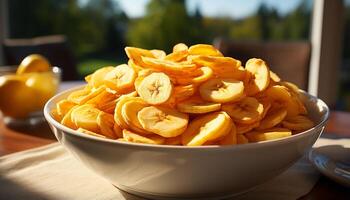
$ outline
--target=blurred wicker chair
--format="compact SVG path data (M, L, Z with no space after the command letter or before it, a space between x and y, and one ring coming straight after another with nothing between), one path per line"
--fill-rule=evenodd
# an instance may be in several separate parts
M309 65L311 53L311 44L305 41L295 42L245 42L233 41L220 38L215 40L215 45L225 56L229 56L241 60L243 65L250 58L261 58L267 62L271 70L275 72L284 80L290 81L297 84L302 89L307 89L308 81Z
M27 39L5 39L3 44L5 63L7 65L18 65L24 57L30 54L36 53L41 54L47 58L52 65L60 67L63 71L62 78L64 80L74 80L78 79L78 76L76 68L76 61L70 49L69 49L66 37L62 35L55 35L53 36L46 36Z

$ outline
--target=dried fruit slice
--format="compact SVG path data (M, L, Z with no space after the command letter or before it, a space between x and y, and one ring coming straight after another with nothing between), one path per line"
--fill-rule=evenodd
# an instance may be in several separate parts
M85 104L72 109L71 116L72 121L74 122L77 127L83 128L94 132L98 132L100 131L99 126L97 122L97 118L100 112L100 110L99 110L92 105L88 104Z
M94 132L88 130L83 128L78 128L77 131L83 133L93 136L103 138L107 138L105 136Z
M241 66L241 62L240 61L230 57L226 57L208 56L200 55L198 56L189 56L188 59L192 62L200 66L207 66L211 68L215 71L225 69L236 69L240 67Z
M76 104L68 100L65 99L60 101L56 104L57 112L58 114L62 116L66 115L69 111L69 109L70 111L72 107L73 108Z
M69 94L70 95L66 98L70 101L75 103L76 104L80 105L84 104L91 99L95 97L101 93L106 89L104 86L102 86L98 88L89 89L85 88L84 89L75 91Z
M207 113L220 110L221 109L221 105L220 103L206 102L202 100L203 99L196 97L198 98L192 98L181 102L177 104L177 108L180 112L196 114L200 114Z
M238 134L237 137L237 144L245 144L249 143L248 139L243 135L242 134Z
M112 66L106 66L108 67L104 67L97 70L91 75L89 83L92 87L97 88L105 84L104 81L104 77L105 79L106 74L113 70L115 68Z
M275 85L273 86L268 88L266 91L267 98L269 98L272 102L276 102L280 104L285 106L287 110L287 115L288 117L295 116L299 114L300 114L300 108L298 102L296 101L296 97L293 97L291 92L289 92L288 88L285 87L280 85Z
M142 61L146 64L144 66L148 68L165 71L169 71L169 73L181 74L195 70L198 67L194 64L182 62L175 62L166 60L162 60L153 58L146 57L142 57Z
M186 44L182 43L177 43L179 44L174 45L173 50L173 52L177 52L181 51L188 50L188 46Z
M125 103L137 97L124 96L123 94L118 100L115 107L114 115L114 119L117 124L123 129L124 129L128 128L128 124L124 121L124 119L122 115L122 108Z
M166 139L158 135L143 136L139 134L132 132L126 129L124 129L123 132L123 139L124 139L129 142L139 143L152 144L163 144L165 140Z
M138 97L135 97L124 103L122 107L122 112L121 112L123 120L128 126L128 128L138 133L146 134L150 134L150 133L144 130L138 119L138 112L142 110L144 108L148 106L148 104Z
M119 92L125 91L133 86L135 78L136 78L136 73L132 68L125 64L123 64L116 67L105 75L104 79L104 83L110 88Z
M138 112L138 119L143 128L148 131L159 135L167 138L171 137L175 137L183 133L187 127L188 121L188 115L184 114L172 109L161 107L150 106L145 108Z
M166 57L166 53L162 50L154 49L149 51L153 54L153 56L158 59L164 59Z
M202 67L201 67L194 72L195 76L188 77L184 77L182 76L176 77L176 82L179 84L185 85L190 84L198 84L206 81L210 79L214 75L213 70L209 67L204 67L206 66Z
M273 128L271 129L259 131L253 131L245 134L246 137L248 138L249 142L258 142L262 141L271 140L277 139L285 137L292 135L292 133L289 129L281 128Z
M232 104L226 104L222 106L222 110L228 113L234 122L237 122L243 124L251 124L256 122L260 120L264 110L263 105L253 97L247 97L242 100L236 103Z
M164 59L169 61L178 62L179 62L185 59L185 57L186 59L188 55L188 51L187 50L184 50L175 52L172 53L167 55Z
M193 84L189 84L191 85L186 85L182 86L182 85L174 87L174 89L172 97L174 97L178 103L179 100L180 101L182 101L189 98L190 97L194 95L197 89Z
M172 91L173 87L171 82L169 78L166 74L162 73L152 73L144 78L136 89L138 93L143 100L149 104L155 105L160 104L165 102L170 98Z
M270 82L270 72L268 67L264 61L260 59L253 58L248 60L245 67L248 73L246 82L247 83L246 87L247 87L246 91L248 96L251 96L263 91L267 88Z
M244 94L244 87L243 82L235 80L236 79L210 79L202 84L199 88L199 90L201 97L205 100L213 102L223 103L232 102L241 98Z
M236 126L237 134L243 134L252 130L260 125L260 122L258 121L252 124L244 124L236 123Z
M232 123L231 131L221 140L219 142L220 145L233 145L237 144L237 134L236 127L234 123Z
M74 107L70 109L62 119L60 123L63 125L64 125L72 129L76 130L78 128L75 123L72 119L72 114L71 116L72 111L78 107L80 106L74 106Z
M134 47L127 47L126 46L125 51L129 59L133 60L134 63L139 66L144 66L145 64L142 59L142 57L146 57L155 58L153 54L153 53L148 50Z
M231 119L226 112L217 112L198 117L191 122L186 130L182 135L182 144L189 146L199 146L209 141L213 141L224 136L229 133L233 123Z
M199 44L191 46L188 50L190 55L197 55L214 56L223 56L221 52L217 50L214 46L206 44Z
M267 114L266 117L261 120L260 123L259 127L255 128L258 130L268 129L273 127L277 125L282 122L287 115L287 111L285 107L281 106L275 106L270 109Z
M166 138L164 144L167 145L181 145L181 135L178 136L169 138Z
M109 138L114 139L118 138L117 134L113 131L115 130L114 127L115 122L112 114L109 114L101 111L98 115L97 118L97 123L100 129L100 133L106 137Z
M312 121L308 118L307 117L302 115L298 115L298 116L289 117L282 121L282 126L289 129L297 131L304 131L313 127L314 125L313 121Z

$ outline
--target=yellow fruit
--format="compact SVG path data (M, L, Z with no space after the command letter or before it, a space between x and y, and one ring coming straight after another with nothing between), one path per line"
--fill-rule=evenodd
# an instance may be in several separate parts
M209 141L213 141L224 136L228 134L233 124L231 119L226 113L221 111L222 112L217 112L198 117L191 121L187 129L182 135L182 144L188 146L199 146Z
M135 78L136 78L136 73L132 68L125 64L123 64L116 67L105 75L104 79L104 83L110 88L119 92L122 92L133 87Z
M260 122L258 121L252 124L244 124L236 123L236 128L237 134L243 134L252 130L260 125Z
M171 82L169 78L166 74L162 73L152 73L144 78L141 82L139 86L136 88L138 93L143 100L149 104L155 105L160 104L165 102L169 99L172 92L173 87Z
M46 72L50 70L51 65L48 60L44 57L38 54L32 54L24 58L18 67L16 74L21 74L35 72Z
M62 119L61 123L60 121L61 124L66 126L70 128L75 130L78 129L78 128L72 118L72 115L71 114L73 110L79 107L80 106L74 106L74 107L70 109Z
M245 67L248 73L246 82L247 83L246 88L247 86L246 91L248 96L251 96L263 91L267 88L270 82L270 72L268 67L264 61L260 59L253 58L248 60Z
M56 104L57 112L58 114L62 116L66 115L69 111L70 110L75 106L76 106L76 104L68 100L64 99L60 101Z
M115 122L123 129L124 129L128 128L128 124L125 122L122 116L122 108L124 104L130 100L131 100L136 97L125 96L121 96L118 101L115 107L114 118Z
M149 105L145 102L139 97L136 97L132 98L123 104L122 108L122 112L121 112L123 120L128 126L129 129L138 133L146 134L150 134L150 133L144 130L139 121L138 116L138 112L139 112L144 108L148 106Z
M249 143L248 139L243 135L242 134L238 134L237 137L237 144L245 144Z
M290 136L292 135L291 131L289 129L281 128L273 128L271 129L259 131L253 131L245 134L246 137L248 138L249 142L257 142L271 140L277 139Z
M237 100L243 96L244 88L243 82L235 80L236 79L210 79L202 84L199 88L199 91L202 98L207 101L222 103L232 102L236 100Z
M89 130L93 132L98 132L100 131L99 126L97 122L97 119L100 112L98 109L93 106L89 104L85 104L77 107L72 110L71 114L71 118L77 127L83 128Z
M126 46L125 51L129 59L133 60L134 63L139 66L145 66L145 64L142 59L142 57L146 57L155 58L153 54L148 50L143 49L139 48L131 47L127 47Z
M282 126L289 129L297 131L304 131L309 129L313 127L314 125L313 121L312 121L308 118L307 117L302 115L297 115L299 116L295 116L287 118L283 121L282 122Z
M215 71L219 71L223 69L228 70L233 69L237 69L241 66L241 62L237 60L230 57L226 57L208 56L201 55L199 56L189 56L188 59L199 66L207 66L211 68Z
M114 126L115 122L112 114L110 114L100 111L97 117L97 123L99 127L100 131L101 134L108 138L114 139L118 138L117 134L114 131L116 130Z
M110 66L106 66L108 67L104 67L97 70L92 74L90 79L89 84L90 85L95 88L97 88L103 85L104 85L104 79L107 73L108 73L114 69L114 67Z
M196 87L194 85L190 84L191 85L179 86L174 87L173 94L172 96L175 97L176 101L182 101L189 98L190 97L194 95L196 91Z
M114 123L113 130L114 132L117 137L118 138L122 138L123 137L122 130L117 123Z
M266 94L269 99L271 99L271 101L276 102L280 104L285 106L287 110L287 115L288 117L293 116L300 114L300 108L298 102L297 102L295 97L293 97L291 92L289 92L288 88L279 85L275 85L271 87L270 87L266 90Z
M69 94L70 95L66 98L70 101L80 105L84 104L91 99L95 97L101 93L106 89L104 86L101 86L101 87L94 89L90 90L86 88L79 90L73 92Z
M242 100L233 104L226 104L222 106L222 110L228 113L234 122L237 122L243 124L251 124L256 122L260 120L264 110L263 105L254 98L252 97L247 97Z
M173 50L173 52L177 52L181 51L188 50L188 46L186 44L182 43L177 43L179 44L174 45Z
M48 100L53 96L54 96L58 89L58 79L53 73L49 72L44 72L46 73L34 73L28 77L26 81L26 85L30 88L32 88L36 93L36 97L38 101L38 108L43 108L43 107Z
M57 109L53 109L51 112L51 116L57 121L60 122L61 121L63 116L59 114L58 115Z
M188 51L190 55L197 55L214 56L223 56L221 52L217 50L214 46L205 44L196 44L198 45L194 45L189 48Z
M223 68L216 69L214 75L215 77L222 78L230 78L242 81L244 81L246 76L246 70L242 67L235 68L237 67L231 68L225 68L221 67Z
M152 53L155 58L160 59L164 59L166 57L166 53L162 50L154 49L155 50L150 50L151 54Z
M6 75L0 77L0 109L4 115L16 118L24 118L28 116L31 112L39 110L38 106L39 104L36 91L26 85L23 78L19 76L15 75Z
M132 132L126 129L124 129L123 132L123 137L126 141L131 142L137 143L154 144L163 144L165 140L166 139L158 135L143 136L139 134Z
M270 70L270 77L272 81L276 82L280 82L281 80L279 76L277 74Z
M221 140L219 142L220 145L233 145L237 144L237 135L236 128L233 122L232 124L231 131Z
M181 145L181 135L178 136L169 138L166 138L164 144L167 145Z
M219 103L208 102L204 101L200 98L196 97L198 98L193 98L177 103L177 108L180 112L196 114L200 114L207 113L220 110L221 108L221 104Z
M268 129L273 127L277 125L282 122L287 115L287 111L285 107L280 106L278 107L274 107L270 109L265 117L260 122L260 123L259 127L255 128L258 130Z
M175 62L166 60L162 60L148 57L142 57L142 61L146 64L144 66L147 68L149 68L157 70L167 71L170 73L181 74L189 72L194 70L198 67L194 64L187 63Z
M181 51L179 52L175 52L167 55L164 59L168 61L179 62L185 59L188 55L188 51Z
M93 136L94 136L102 138L106 138L106 136L102 135L86 129L82 128L78 128L77 131L83 133Z
M159 135L167 138L171 137L175 137L183 133L187 127L188 121L188 115L184 114L172 109L161 107L149 106L151 107L146 107L142 109L142 110L138 112L138 118L140 123L144 129L148 131Z
M209 67L204 67L206 66L202 67L201 67L195 71L194 72L195 76L187 77L180 76L176 77L176 81L177 83L183 85L192 84L198 84L206 81L213 77L214 74L212 69Z

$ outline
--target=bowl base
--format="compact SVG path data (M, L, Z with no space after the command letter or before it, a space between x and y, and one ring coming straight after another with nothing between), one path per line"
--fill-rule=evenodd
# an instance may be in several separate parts
M118 186L114 185L113 186L117 188L125 198L125 199L140 200L180 200L178 199L187 200L213 200L228 199L232 197L241 195L254 189L255 189L255 187L238 193L226 193L209 195L209 194L198 196L181 196L181 197L174 195L170 195L170 194L165 196L152 193L148 193L136 191L128 187L118 185Z

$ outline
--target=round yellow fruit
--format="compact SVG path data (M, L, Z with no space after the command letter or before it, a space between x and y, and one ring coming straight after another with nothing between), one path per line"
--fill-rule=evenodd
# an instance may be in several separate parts
M34 73L26 80L25 84L30 88L36 92L36 97L38 100L38 105L37 103L38 108L42 108L49 99L56 93L58 86L58 81L54 74L53 75L50 71L45 73Z
M23 59L18 68L16 73L19 74L29 73L34 72L46 72L50 70L51 65L48 60L44 57L38 54L31 54Z
M36 94L34 90L27 86L24 81L23 77L18 76L14 75L8 75L0 77L0 109L5 115L16 118L24 118L28 116L30 112L36 111L37 99Z

